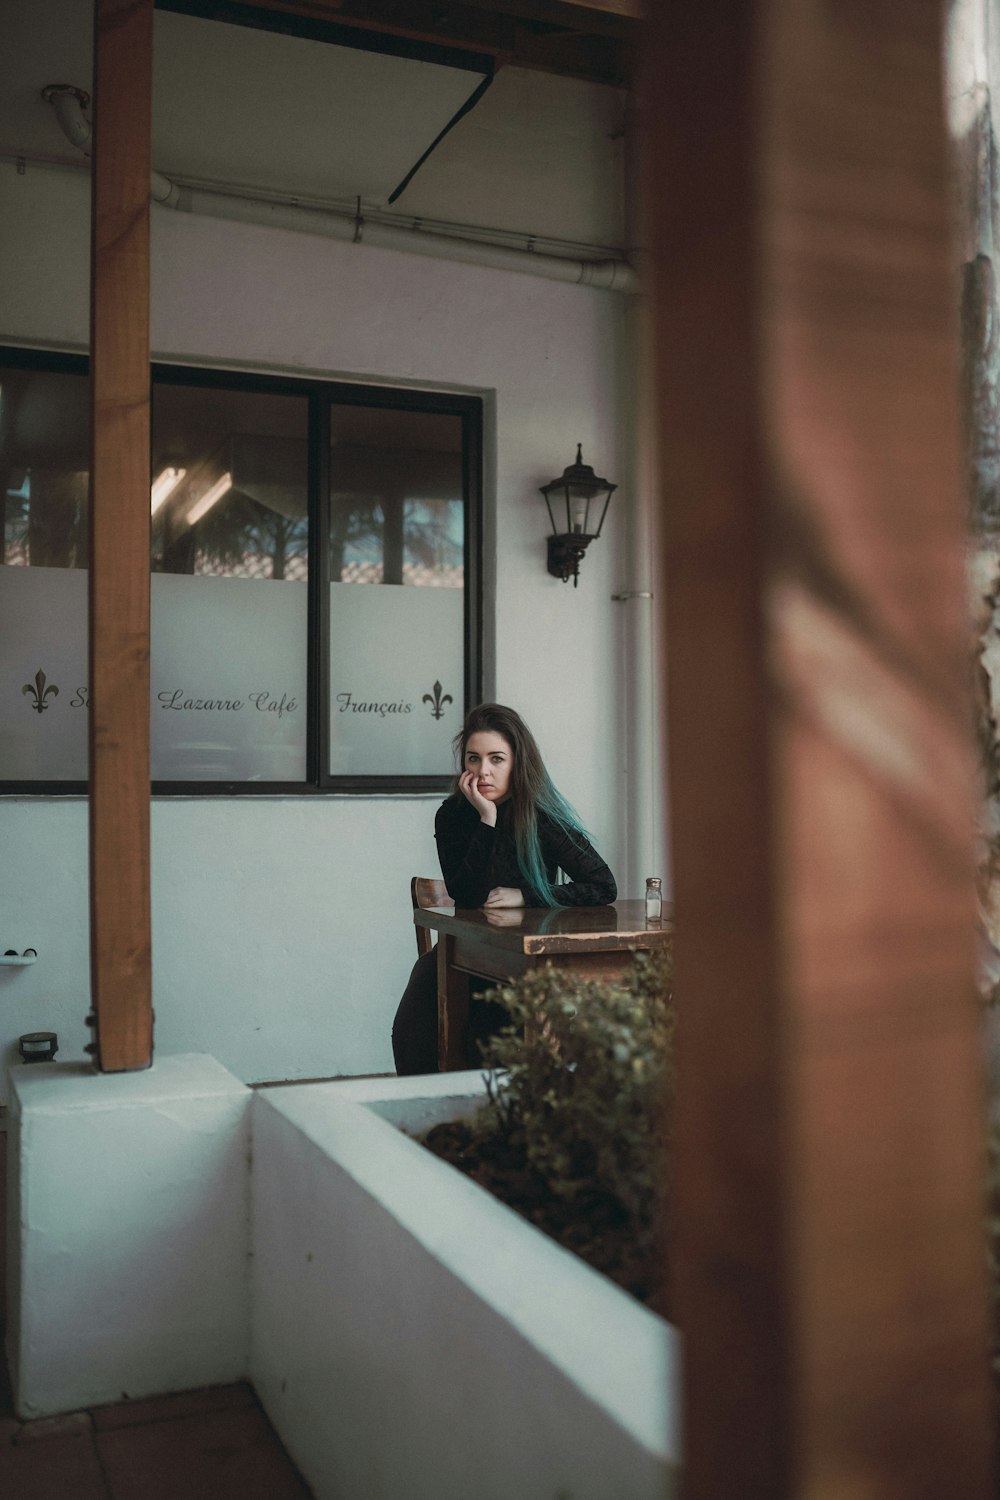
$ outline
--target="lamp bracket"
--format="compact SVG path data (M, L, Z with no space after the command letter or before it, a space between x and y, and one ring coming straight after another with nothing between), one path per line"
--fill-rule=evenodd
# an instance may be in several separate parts
M551 535L547 538L548 550L548 573L567 583L572 576L574 587L578 585L579 565L593 536L585 533L570 533L572 534Z

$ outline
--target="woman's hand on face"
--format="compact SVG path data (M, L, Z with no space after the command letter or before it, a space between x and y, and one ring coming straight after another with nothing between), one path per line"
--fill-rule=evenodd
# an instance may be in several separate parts
M511 908L520 908L525 906L525 900L523 892L517 888L495 887L490 892L486 900L483 904L484 909Z
M478 792L478 773L474 770L463 772L459 778L458 785L459 790L466 799L478 812L482 821L495 827L497 815L495 805Z

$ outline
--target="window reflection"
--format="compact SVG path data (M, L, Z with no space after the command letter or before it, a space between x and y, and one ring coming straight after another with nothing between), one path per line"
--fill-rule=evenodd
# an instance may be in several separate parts
M162 385L154 392L152 489L152 566L154 572L305 582L308 572L307 412L305 398L219 389L195 389Z
M464 584L464 505L462 475L462 419L450 414L363 407L341 407L331 413L331 507L330 540L331 581L340 582L462 588Z
M403 509L403 583L461 588L464 582L463 561L463 507L460 499L444 500L406 500Z
M6 369L0 382L0 499L3 509L3 563L7 565L74 569L87 567L87 507L89 484L89 437L88 382L85 376L51 371Z

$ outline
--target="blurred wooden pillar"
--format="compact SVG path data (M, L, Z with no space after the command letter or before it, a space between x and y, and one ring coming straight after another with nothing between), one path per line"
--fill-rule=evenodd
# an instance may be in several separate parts
M91 334L92 440L89 577L91 982L96 1016L99 1066L106 1072L147 1067L152 1054L149 839L149 209L153 0L95 0L94 119Z
M955 340L958 289L949 275L941 10L935 0L815 5L796 0L699 0L698 4L650 6L646 102L657 324L676 921L676 977L681 1013L676 1219L676 1311L686 1339L686 1500L855 1500L992 1495L983 1230L983 1093L974 965L972 835L975 780L971 748Z

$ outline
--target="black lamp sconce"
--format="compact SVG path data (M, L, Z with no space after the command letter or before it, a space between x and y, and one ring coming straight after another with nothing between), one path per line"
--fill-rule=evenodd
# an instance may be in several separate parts
M600 535L610 498L617 485L595 475L593 468L582 462L582 445L578 444L576 461L565 469L561 477L539 488L547 504L552 533L548 538L548 572L566 583L572 577L575 588L578 582L579 565L590 542ZM596 527L590 528L596 517Z

